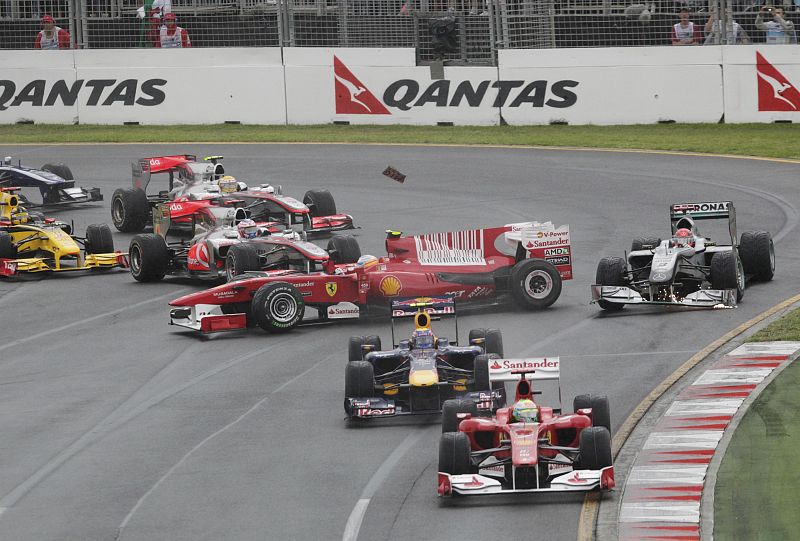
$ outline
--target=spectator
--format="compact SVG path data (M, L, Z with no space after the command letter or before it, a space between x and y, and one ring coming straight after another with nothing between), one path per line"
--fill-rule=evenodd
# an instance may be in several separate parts
M141 20L142 18L139 47L158 47L159 41L159 33L163 22L163 18L167 13L171 13L171 0L145 0L143 5L137 9L137 15Z
M715 44L720 44L722 36L726 36L726 44L750 44L751 41L748 35L738 22L732 19L730 25L727 29L724 21L716 19L716 14L712 13L705 25L705 30L706 36L704 45Z
M782 7L763 6L760 10L756 18L755 23L756 28L766 31L766 44L797 44L797 37L793 22L784 18L784 11ZM763 21L765 13L772 16L772 20Z
M188 33L186 30L176 24L176 19L175 14L170 12L164 15L165 25L160 28L159 40L156 46L160 48L190 48L191 44Z
M42 24L42 28L35 39L34 48L39 49L70 49L70 35L68 31L56 26L53 17L49 15L44 15L41 20Z
M681 8L679 14L679 22L673 25L672 35L671 40L673 45L681 46L690 45L697 45L701 43L702 39L700 26L694 23L689 20L689 10L686 8Z

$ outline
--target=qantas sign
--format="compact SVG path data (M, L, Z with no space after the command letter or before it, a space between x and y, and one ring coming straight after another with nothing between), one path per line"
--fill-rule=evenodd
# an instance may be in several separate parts
M800 93L797 88L760 53L756 52L756 62L758 93L758 110L766 112L777 111L800 111Z
M490 106L495 108L527 106L537 108L569 108L577 102L578 95L572 90L580 85L578 81L570 80L549 81L545 80L528 81L514 80L452 81L448 79L435 80L422 89L419 81L412 79L399 79L389 84L384 90L381 100L360 81L338 57L334 56L334 69L336 114L352 114L383 115L392 114L388 107L406 111L432 103L437 107L473 107ZM497 92L489 92L490 87Z

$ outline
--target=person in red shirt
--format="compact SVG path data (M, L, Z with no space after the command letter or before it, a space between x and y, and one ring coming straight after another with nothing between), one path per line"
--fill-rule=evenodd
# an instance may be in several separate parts
M191 42L187 31L176 24L176 19L175 14L170 12L164 15L164 19L165 25L160 28L159 39L156 44L156 47L163 48L191 48Z
M682 8L679 13L679 23L673 25L671 40L673 45L681 46L688 45L700 45L703 39L700 25L694 23L689 20L689 10L686 8Z
M70 35L68 31L56 26L53 17L49 15L45 15L42 19L42 29L38 34L35 40L34 48L39 49L70 49Z

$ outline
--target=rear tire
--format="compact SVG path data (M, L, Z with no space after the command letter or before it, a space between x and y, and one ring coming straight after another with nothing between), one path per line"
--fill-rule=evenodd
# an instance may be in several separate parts
M225 261L225 269L227 281L231 281L235 277L249 271L257 271L261 270L260 258L255 247L249 244L233 244L228 250Z
M361 256L361 251L357 241L354 236L348 235L332 236L327 245L327 250L331 258L335 264L351 264L356 263Z
M252 302L252 308L253 316L257 323L263 330L274 333L280 333L289 331L299 324L303 318L305 307L302 295L293 284L285 282L272 282L261 286L256 292Z
M736 289L737 295L737 303L741 301L744 291L744 273L741 260L736 258L733 250L714 253L712 258L710 268L710 276L713 289Z
M139 282L149 282L162 280L166 274L170 259L169 250L164 239L160 236L155 234L140 234L133 237L129 249L130 268L132 276Z
M471 469L470 453L471 451L469 440L466 434L458 432L443 433L440 440L439 451L438 471L454 475L465 474L470 473Z
M107 224L91 224L87 226L86 233L85 252L88 254L105 254L114 252L114 246L112 234Z
M74 180L74 176L69 167L62 163L56 164L49 163L42 166L41 170L50 172L55 174L59 176L65 180Z
M598 470L612 465L611 441L610 432L604 427L598 426L594 426L582 430L579 439L579 449L580 453L579 466L580 469Z
M469 333L469 343L472 344L475 339L483 340L480 344L486 354L495 354L503 358L503 347L502 334L499 329L481 329L472 329Z
M370 335L368 336L352 336L349 338L348 349L348 362L359 361L363 360L366 355L367 351L364 350L363 346L373 346L369 351L379 351L382 349L380 336L376 335Z
M112 196L111 206L112 220L116 228L122 232L141 232L145 227L150 217L150 206L144 191L140 189L126 188L120 188L115 190Z
M308 190L304 196L303 201L304 204L309 207L312 217L318 217L335 215L337 211L333 196L328 190Z
M527 259L514 264L511 275L511 291L512 297L517 304L528 309L543 309L553 304L560 296L562 285L562 281L558 271L555 266L546 261L538 259Z
M0 231L0 258L7 258L11 259L17 257L17 249L9 233L5 231Z
M748 275L752 275L753 279L761 281L769 281L773 279L775 268L775 258L773 241L769 232L765 231L748 231L741 234L739 252L744 272Z
M655 247L661 244L661 239L657 237L649 236L643 236L634 238L631 245L631 251L638 251L643 249L643 246L648 245Z
M610 410L608 398L604 395L594 395L585 394L575 396L573 400L573 411L577 413L579 409L592 408L592 426L604 427L610 432L611 428L610 419Z
M605 257L600 260L597 266L595 283L604 286L626 286L625 274L627 267L624 259L617 257ZM623 309L624 305L601 300L598 303L601 309L609 311L619 311Z
M449 399L444 402L442 406L442 433L453 432L458 432L458 428L461 421L457 415L461 413L470 413L474 417L478 415L477 405L473 400L457 399Z
M345 376L345 398L370 398L375 395L374 368L371 363L364 361L352 361L347 364Z

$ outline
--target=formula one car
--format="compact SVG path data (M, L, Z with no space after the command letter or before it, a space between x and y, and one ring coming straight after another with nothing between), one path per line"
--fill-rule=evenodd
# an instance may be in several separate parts
M20 201L16 194L17 187L0 188L0 276L8 277L29 273L36 273L107 269L127 266L125 254L115 252L111 232L107 225L88 225L85 238L72 235L71 225L56 220L33 217L20 205ZM79 244L84 246L83 253Z
M159 203L170 202L170 212L174 230L183 227L189 231L196 212L207 206L219 206L233 203L248 210L251 218L258 222L277 221L288 226L299 225L306 233L327 234L338 230L353 229L352 215L336 214L336 206L332 196L327 190L311 190L305 193L303 202L281 194L281 187L267 184L249 188L246 184L226 175L220 156L207 157L200 163L194 155L176 155L147 158L143 158L132 164L132 187L116 189L112 197L112 220L117 229L124 232L141 232L152 220L152 211ZM147 195L147 188L153 174L165 174L168 178L168 189L152 195Z
M615 485L612 459L608 400L606 396L580 395L573 400L574 414L562 414L560 402L560 359L556 358L495 359L489 365L489 379L493 382L517 381L513 406L500 408L492 418L478 416L474 408L462 407L455 411L456 417L451 424L443 417L443 432L439 446L438 491L439 496L518 493L527 492L568 492L612 489ZM535 402L533 397L542 392L532 390L531 381L558 380L559 408L546 407Z
M12 165L12 157L5 157L0 165L0 187L33 188L37 189L41 197L41 203L30 198L35 191L16 193L22 205L27 208L65 206L75 204L104 200L99 188L87 189L75 186L74 178L70 168L63 164L45 164L39 169L23 167L19 161L17 165Z
M477 407L488 407L501 401L500 393L492 394L488 371L489 355L502 356L502 335L498 329L477 329L470 331L470 346L459 346L455 301L450 297L434 298L427 297L391 301L393 349L382 351L380 336L354 336L349 339L349 359L345 374L345 411L349 419L366 419L388 416L439 413L446 399L457 397L473 400ZM453 343L447 338L434 336L431 326L431 319L451 314L456 320L456 339ZM396 318L414 317L415 329L410 338L394 343Z
M554 303L560 294L563 280L572 279L572 268L569 226L554 227L552 223L525 222L492 228L404 237L398 232L390 231L386 240L387 257L362 256L361 265L336 265L332 258L321 271L285 270L243 275L238 281L172 300L171 324L203 332L243 328L246 315L263 329L272 332L286 332L302 322L306 306L315 308L320 319L358 318L369 305L385 307L388 301L399 296L432 296L451 295L458 301L484 301L508 294L518 304L529 309L542 309ZM241 307L241 313L231 314L229 304Z
M612 311L621 310L625 304L643 304L674 305L701 308L733 307L741 300L747 281L758 280L768 281L773 278L775 267L774 247L770 233L765 231L745 231L737 241L735 209L731 201L671 204L670 208L671 238L666 240L650 237L634 238L627 260L617 257L606 257L599 262L596 275L596 284L591 286L593 302L597 302L602 309ZM702 220L727 220L729 242L719 244L700 234L695 222Z
M167 235L171 225L169 203L162 203L154 209L154 233L135 235L131 241L129 250L131 275L139 282L161 281L166 275L205 280L231 279L247 271L273 270L278 269L288 273L292 269L304 272L314 269L321 269L331 256L328 252L308 241L301 234L275 222L258 223L246 217L245 209L229 206L207 206L198 208L194 216L192 237L189 241L167 242ZM355 263L361 254L355 238L346 235L331 238L328 244L336 263Z

